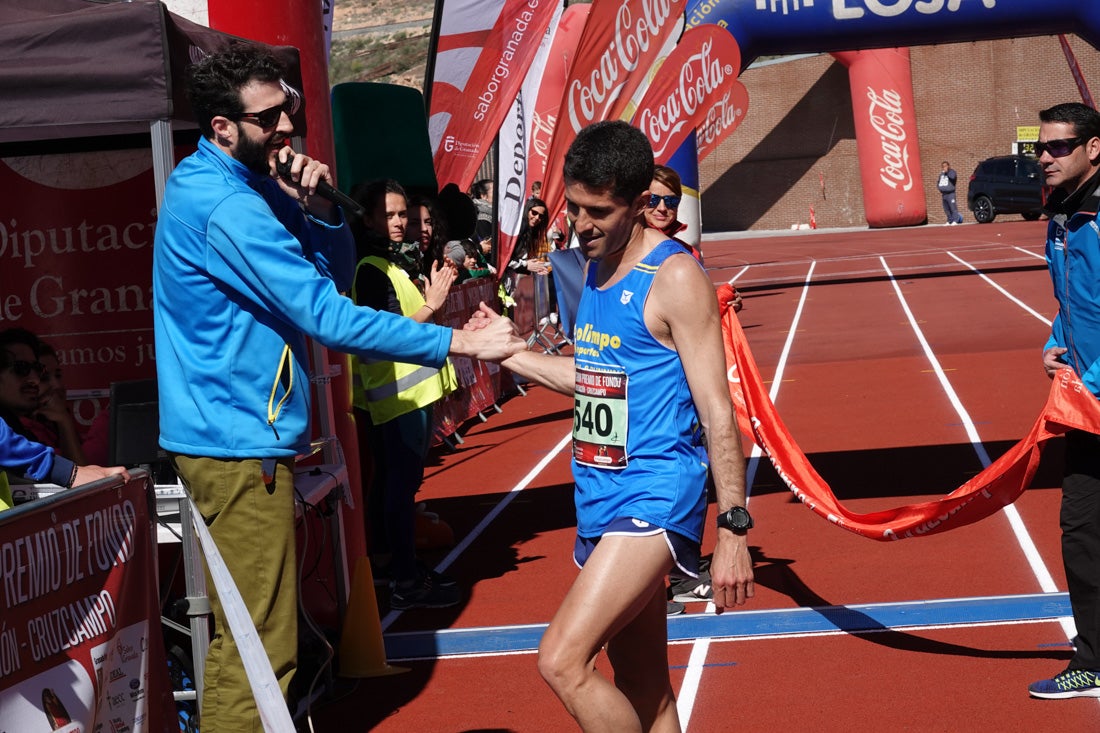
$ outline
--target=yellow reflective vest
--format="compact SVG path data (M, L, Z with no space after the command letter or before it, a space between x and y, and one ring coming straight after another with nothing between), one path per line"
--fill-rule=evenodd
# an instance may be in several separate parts
M455 369L448 359L441 369L399 362L370 360L356 357L352 359L353 369L352 400L354 406L368 410L375 425L381 424L412 411L432 404L456 389L458 385ZM410 316L426 304L419 290L403 269L380 256L371 255L360 261L356 269L373 265L387 275L395 290L403 315ZM352 298L359 303L358 293L353 285Z

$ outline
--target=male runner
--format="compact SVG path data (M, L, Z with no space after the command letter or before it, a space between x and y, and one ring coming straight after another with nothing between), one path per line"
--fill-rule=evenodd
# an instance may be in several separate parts
M644 224L644 213L654 169L652 149L642 132L620 121L596 123L580 132L565 157L566 206L589 265L576 320L574 357L522 352L500 362L512 371L552 389L575 396L573 456L578 533L574 556L581 570L541 640L538 669L584 731L680 731L668 669L665 578L675 565L688 574L696 573L706 508L707 455L716 486L720 528L711 568L717 612L742 604L755 593L746 532L753 525L745 508L744 457L728 389L716 292L698 262L683 246ZM597 656L604 646L614 672L613 683L596 671ZM483 326L498 317L485 308L469 327Z

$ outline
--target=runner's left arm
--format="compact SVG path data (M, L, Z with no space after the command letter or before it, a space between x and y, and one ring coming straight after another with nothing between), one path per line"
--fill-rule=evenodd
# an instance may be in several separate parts
M675 256L667 260L658 272L650 298L653 309L647 308L646 322L655 336L677 350L706 436L710 467L716 488L718 512L746 505L745 460L727 381L719 312L713 286L697 263L688 257ZM754 595L752 562L748 550L747 533L736 534L728 530L719 530L711 568L714 601L718 612L743 604Z

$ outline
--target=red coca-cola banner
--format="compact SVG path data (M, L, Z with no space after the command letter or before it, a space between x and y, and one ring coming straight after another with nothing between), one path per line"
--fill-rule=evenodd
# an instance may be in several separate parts
M629 103L635 90L658 57L667 38L681 26L673 20L684 13L685 0L594 0L566 85L548 158L543 194L551 212L558 212L564 205L564 185L561 169L565 153L580 130L595 122L617 118Z
M453 182L464 190L469 187L513 101L555 11L560 5L559 0L505 0L498 16L490 25L485 25L484 5L453 0L443 5L441 34L436 51L437 77L432 83L430 101L430 127L437 178L441 186ZM466 77L456 72L462 65L453 63L454 58L470 57L476 48L476 61ZM449 69L443 68L450 58L452 62Z
M162 635L153 542L155 535L144 479L136 479L121 487L89 487L59 494L36 505L30 504L0 514L0 593L4 601L4 617L0 627L0 731L23 732L164 731L178 730Z
M911 76L909 48L896 48L864 51L838 52L831 54L848 68L866 218L870 227L891 227L921 224L928 218L920 172L921 166Z
M645 133L653 146L655 161L665 164L694 129L705 133L709 152L741 123L748 108L748 92L737 79L741 58L737 43L725 29L710 24L688 30L657 72L631 122Z
M726 284L718 288L730 392L736 408L739 426L768 456L780 477L799 500L817 514L840 527L862 536L883 541L930 535L976 522L989 516L1016 500L1029 485L1039 463L1041 450L1046 441L1074 428L1100 434L1100 404L1070 369L1062 369L1054 380L1047 402L1028 435L988 467L942 499L863 514L852 512L842 505L796 443L770 400L732 306L733 286Z

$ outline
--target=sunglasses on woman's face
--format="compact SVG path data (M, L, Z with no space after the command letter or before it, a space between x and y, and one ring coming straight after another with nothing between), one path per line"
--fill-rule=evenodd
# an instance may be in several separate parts
M655 208L663 201L667 209L677 209L682 198L674 195L659 196L655 194L651 194L646 208Z

